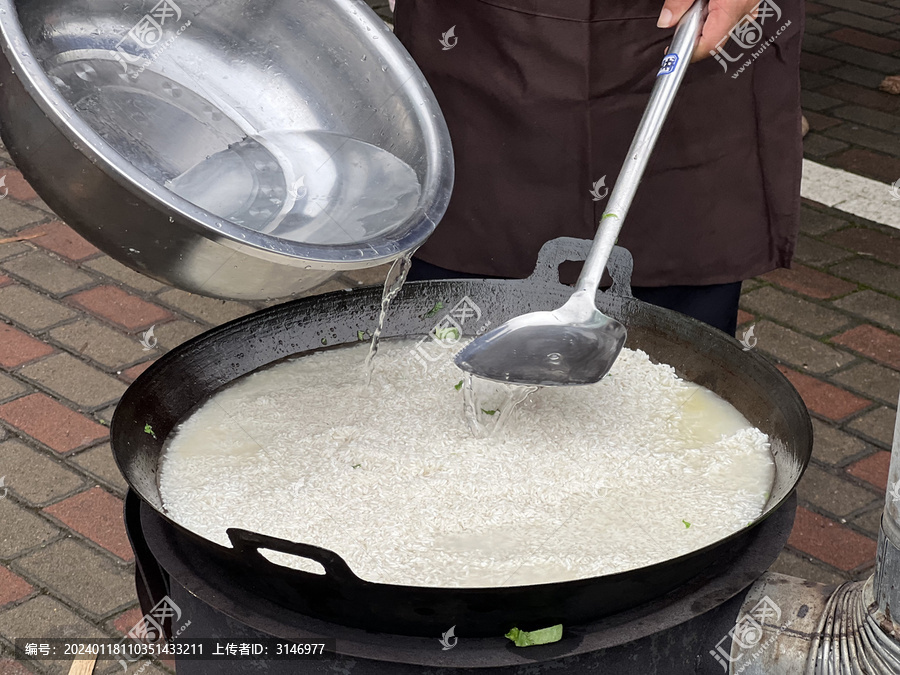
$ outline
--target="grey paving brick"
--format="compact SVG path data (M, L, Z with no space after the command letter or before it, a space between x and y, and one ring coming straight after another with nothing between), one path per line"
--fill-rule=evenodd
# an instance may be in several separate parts
M893 434L896 417L896 409L885 407L880 407L857 418L848 424L847 428L860 434L887 449L891 448Z
M18 497L36 506L42 506L60 499L82 487L85 483L84 479L41 452L35 450L15 439L10 439L0 444L0 470L5 474L7 486Z
M883 497L836 476L814 465L810 465L807 469L798 485L798 496L802 503L815 506L838 517L842 517L878 502L883 502Z
M20 382L4 374L0 374L0 402L19 396L27 391L27 387Z
M803 140L803 149L806 156L817 158L823 158L834 153L847 148L847 144L841 141L830 138L814 132L810 132Z
M88 365L66 353L59 353L26 366L18 371L21 376L36 382L65 398L85 408L93 408L116 401L124 392L126 388L122 382Z
M813 458L824 463L837 466L844 466L867 448L866 444L858 438L846 433L827 423L813 418L814 441Z
M809 34L816 35L824 34L832 31L838 29L840 25L811 16L807 16L805 24L805 32Z
M884 74L854 65L846 64L829 70L827 72L829 76L868 88L877 88L880 83L884 78Z
M842 103L840 99L835 98L808 90L803 90L801 93L801 104L804 109L815 111L822 111L833 107Z
M892 114L854 105L846 105L834 109L829 113L839 118L863 124L892 133L896 133L900 132L900 117Z
M72 538L68 538L54 543L39 551L17 560L11 566L14 571L20 571L26 577L37 580L40 584L94 616L102 617L133 603L136 596L132 566L118 564L105 555Z
M828 233L847 226L848 222L844 219L820 212L808 207L803 207L801 210L801 231L809 235L816 236Z
M829 53L829 57L836 59L885 74L891 74L900 72L900 59L878 53L857 47L848 45L843 45L833 50Z
M881 520L883 513L883 504L879 504L876 508L855 517L849 521L851 523L873 538L877 538L880 528Z
M750 293L743 295L741 299L741 308L754 314L770 317L780 322L816 335L829 334L854 321L841 313L827 309L819 305L789 294L772 287L763 287Z
M18 204L9 199L0 201L0 231L10 233L41 221L45 219L47 215L40 211L27 206Z
M216 325L241 317L251 312L253 308L241 303L209 298L175 289L171 289L157 295L157 299L161 302L176 310L209 324Z
M821 4L835 7L866 16L877 18L884 18L896 15L898 13L897 9L874 3L863 0L821 0Z
M805 70L800 71L801 88L808 90L817 90L835 84L837 81L832 77L828 75L817 72L813 72Z
M149 293L155 292L166 287L165 285L137 272L136 272L107 256L101 256L83 263L85 267L105 275L125 285L137 290Z
M819 583L836 585L846 581L844 577L821 564L813 561L812 559L784 549L774 563L770 566L769 571L805 579Z
M855 254L848 251L825 243L801 233L799 236L795 252L795 259L809 266L815 267L819 267L835 263L853 256Z
M207 327L193 321L181 320L176 320L156 327L155 332L158 342L158 348L167 350L172 349L207 330Z
M86 319L63 325L51 330L49 334L51 338L74 352L85 356L108 368L121 369L144 359L149 355L135 336L128 336L95 321Z
M815 54L826 54L832 49L841 43L826 38L819 35L815 35L810 33L805 33L803 37L803 51Z
M122 497L127 490L127 485L116 464L112 453L110 444L107 443L88 450L68 459L74 464L83 469L110 487Z
M21 242L12 242L4 244L0 244L0 260L8 259L28 252L34 250L33 247Z
M896 294L900 289L900 268L887 265L874 260L864 259L854 259L846 262L839 263L829 268L829 272L837 276L861 283L876 289Z
M0 635L11 641L17 638L79 638L108 637L97 628L78 616L59 601L46 595L40 595L14 608L0 614ZM67 673L70 665L64 661L45 661L40 663L52 673Z
M839 24L859 29L863 31L883 35L889 33L897 29L897 24L861 15L853 12L845 11L839 11L821 15L815 19L814 27L819 28L819 23L824 24L830 22L833 24ZM823 30L814 30L813 33L827 32Z
M45 520L39 516L13 503L11 499L0 499L0 559L10 559L16 557L25 552L45 544L58 536L59 531Z
M16 284L0 288L0 314L20 324L31 331L38 332L77 316L75 311L28 288Z
M102 423L105 423L105 426L109 426L112 420L116 406L113 405L108 407L101 410L95 412L94 415L95 418Z
M897 404L900 391L900 372L869 362L865 362L833 375L831 379L868 398L876 398L882 402L892 406Z
M871 290L865 290L850 294L833 302L834 306L884 326L900 333L900 300L891 297Z
M766 321L762 321L756 324L757 348L762 351L773 356L778 360L810 373L823 374L845 365L852 361L854 357L818 341L776 324Z
M94 279L77 268L39 251L35 251L4 262L0 268L32 285L36 286L42 290L55 295L59 295L90 286L94 284Z

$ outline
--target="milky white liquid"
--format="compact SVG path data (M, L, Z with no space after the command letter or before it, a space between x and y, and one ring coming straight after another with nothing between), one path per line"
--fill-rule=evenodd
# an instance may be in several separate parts
M767 438L720 397L676 377L671 367L651 363L644 353L624 350L608 376L594 386L541 388L514 408L501 433L472 436L463 413L462 373L451 364L420 366L412 340L383 340L369 387L363 386L362 367L369 346L365 343L287 361L248 376L216 394L185 421L169 443L161 466L160 489L167 512L179 523L207 538L227 546L226 528L243 528L336 551L362 579L386 583L455 587L533 584L609 574L660 562L711 544L746 526L762 513L775 475ZM302 559L269 552L270 560L302 569L315 569ZM488 424L498 416L477 412ZM489 406L504 403L488 394Z

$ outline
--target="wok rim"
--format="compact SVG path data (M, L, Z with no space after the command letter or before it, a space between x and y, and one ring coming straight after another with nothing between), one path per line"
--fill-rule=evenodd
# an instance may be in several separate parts
M606 583L624 581L632 576L651 575L661 567L686 563L692 558L710 555L735 542L766 520L789 500L808 467L812 452L813 430L808 410L800 395L783 373L770 361L758 353L745 352L737 340L699 321L679 314L678 316L720 340L724 348L739 350L754 363L758 373L775 386L779 386L790 398L789 404L805 423L802 429L794 430L797 447L804 450L798 473L792 484L776 502L766 504L762 512L751 524L701 548L653 564L605 575L538 584L478 587L454 587L389 584L365 580L352 572L356 583L388 592L454 593L468 595L572 587L601 580ZM130 385L122 397L111 422L110 439L116 464L129 486L147 506L175 528L230 555L237 555L237 549L220 545L186 528L150 502L128 476L116 448L129 434L124 422L117 422L122 403L137 396L137 392L179 356L187 352L194 352L206 342L214 342L223 335L240 330L242 326L256 323L263 318L289 312L296 305L311 304L337 297L344 298L352 294L363 304L368 298L380 302L382 289L376 285L350 291L340 291L288 301L250 314L220 325L188 340L159 358ZM438 285L526 283L517 280L479 279L457 279L442 281L415 281L404 284L404 293L394 301L403 302L406 293L418 287L431 287ZM302 353L319 351L315 348L279 358L224 383L215 392L238 379L278 361ZM629 297L628 302L646 308L652 313L676 313ZM269 565L282 570L318 578L323 576L286 567L264 559ZM341 560L352 570L343 557L328 549L324 549ZM400 338L404 336L389 336L384 339ZM192 410L203 402L198 401Z

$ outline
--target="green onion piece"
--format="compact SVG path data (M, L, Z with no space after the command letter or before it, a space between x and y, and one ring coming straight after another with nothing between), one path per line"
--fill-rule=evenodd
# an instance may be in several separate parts
M461 380L454 386L455 390L459 391L461 388L463 384L463 380Z
M356 464L351 466L353 467L351 468L355 469L360 467L362 465L360 464Z
M357 337L359 341L364 341L365 339L365 331L357 331Z
M156 436L150 424L146 423L144 429L144 433L147 434L151 435L155 438L157 437Z
M460 336L459 330L455 327L446 327L446 328L435 329L435 336L440 340L444 340L449 339L458 340Z
M682 520L682 523L685 525L686 529L691 527L691 523L685 520Z
M497 410L488 410L482 409L481 412L485 414L493 416L494 415L499 411Z
M327 345L327 340L326 338L322 338L321 340L321 344L323 345Z
M516 646L521 647L554 643L562 639L563 629L562 623L557 625L543 629L527 632L514 627L504 636L514 642Z
M423 318L428 318L433 316L445 306L439 301L435 303L432 309L423 316Z

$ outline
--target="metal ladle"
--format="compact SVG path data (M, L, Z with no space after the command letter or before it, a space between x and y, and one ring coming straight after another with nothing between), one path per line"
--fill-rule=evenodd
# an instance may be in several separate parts
M608 373L623 347L627 333L624 325L600 312L595 306L595 297L606 265L660 132L685 73L700 33L706 10L706 0L697 0L680 20L669 50L664 58L648 103L611 196L573 294L562 307L554 311L533 312L514 318L470 343L457 354L454 361L463 370L479 377L497 381L539 386L556 386L596 383Z

